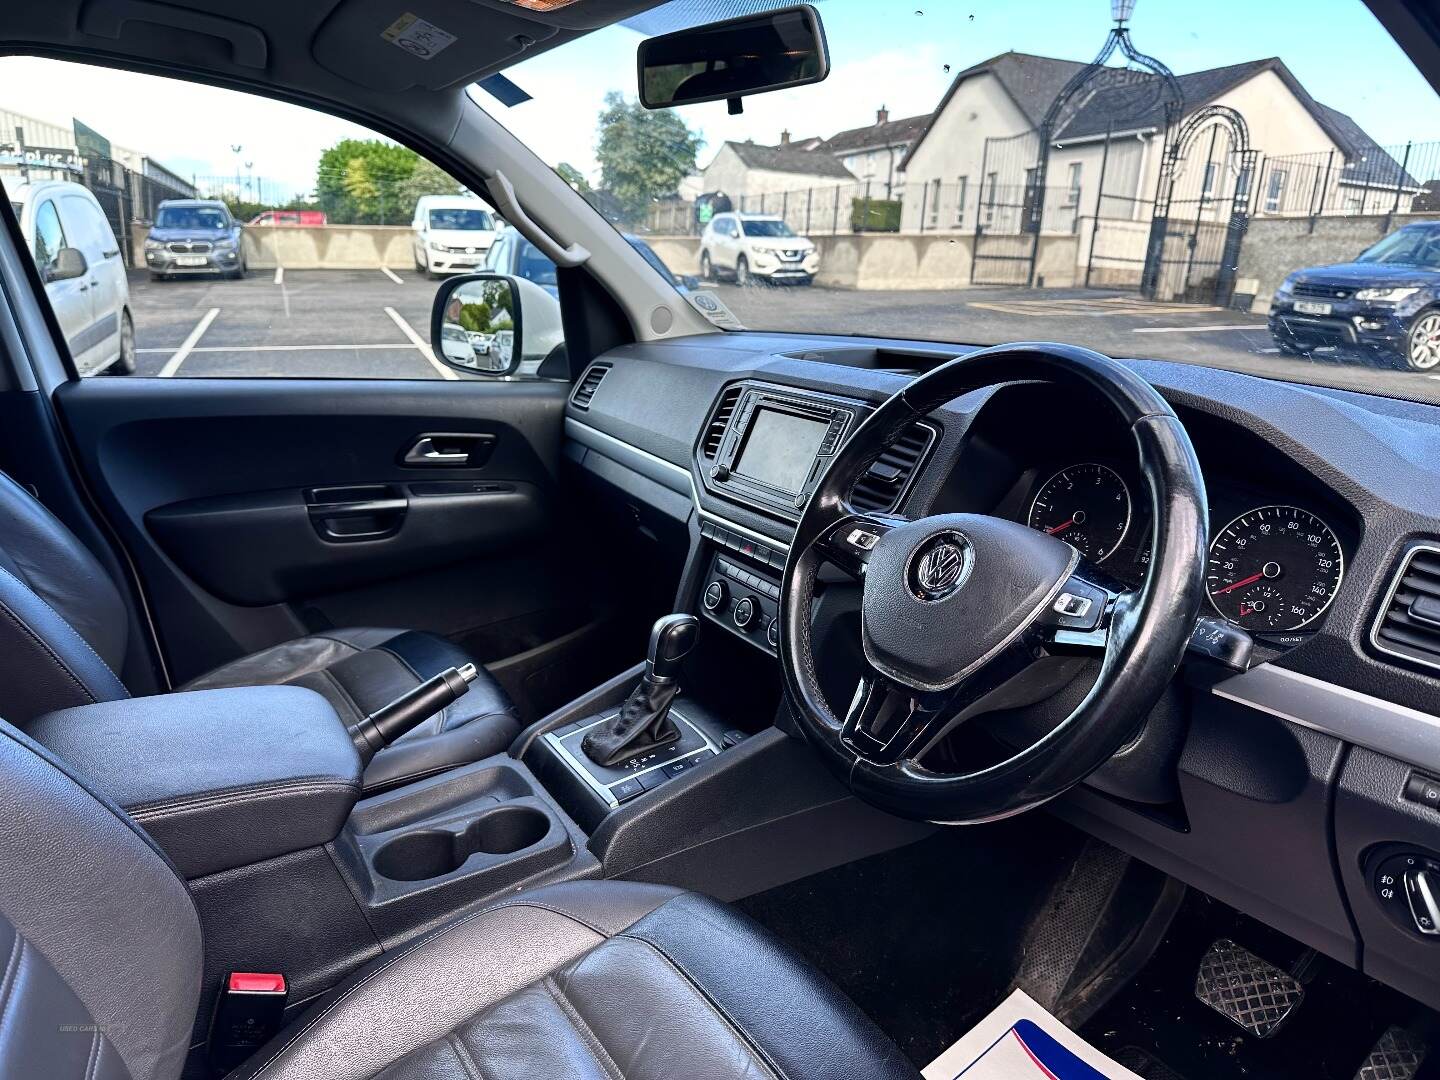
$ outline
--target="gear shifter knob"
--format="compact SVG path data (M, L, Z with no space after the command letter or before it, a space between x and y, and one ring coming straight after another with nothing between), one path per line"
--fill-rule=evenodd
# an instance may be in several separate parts
M660 683L671 683L678 677L682 661L694 647L698 633L699 621L695 616L687 614L671 614L658 619L654 625L648 644L646 673L654 681Z

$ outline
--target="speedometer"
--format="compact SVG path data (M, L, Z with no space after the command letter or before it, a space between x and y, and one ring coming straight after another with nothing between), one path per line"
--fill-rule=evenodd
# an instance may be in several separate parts
M1343 552L1333 531L1313 513L1291 506L1274 505L1254 509L1233 520L1216 537L1211 546L1206 581L1209 597L1218 613L1245 629L1265 633L1297 631L1317 618L1332 602L1343 578Z

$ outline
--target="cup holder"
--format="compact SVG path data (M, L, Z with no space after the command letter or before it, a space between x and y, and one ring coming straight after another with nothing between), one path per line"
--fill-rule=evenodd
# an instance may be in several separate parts
M478 853L500 855L518 852L539 842L550 830L550 819L545 813L531 806L510 806L496 809L480 817L459 833L434 830L420 831L395 838L380 848L374 855L374 869L378 874L395 881L417 881L440 877L458 869L473 855Z

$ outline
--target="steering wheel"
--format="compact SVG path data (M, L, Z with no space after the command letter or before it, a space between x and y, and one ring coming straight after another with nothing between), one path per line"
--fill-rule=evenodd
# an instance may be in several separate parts
M1187 433L1168 403L1138 375L1097 352L1059 344L1025 343L987 349L942 365L893 395L861 424L834 459L802 512L784 573L780 619L781 661L792 704L805 734L858 797L900 816L943 823L971 823L1008 816L1041 804L1079 783L1131 740L1179 666L1202 601L1208 526L1203 478ZM952 513L913 520L858 512L847 501L854 484L911 423L965 392L1016 381L1039 381L1103 401L1105 418L1123 424L1133 438L1153 515L1152 556L1142 585L1131 590L1117 584L1061 539L999 517ZM1101 657L1100 671L1088 694L1057 727L1004 761L961 774L933 771L920 763L926 752L969 718L1014 702L1039 660L1067 652ZM816 573L825 560L863 582L861 628L865 665L845 714L833 712L820 686L811 635Z

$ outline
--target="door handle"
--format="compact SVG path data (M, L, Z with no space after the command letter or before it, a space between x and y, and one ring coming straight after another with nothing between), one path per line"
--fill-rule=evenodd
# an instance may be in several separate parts
M485 464L496 441L496 435L485 433L463 433L428 433L417 436L401 457L402 464L409 466L470 468L479 468Z

